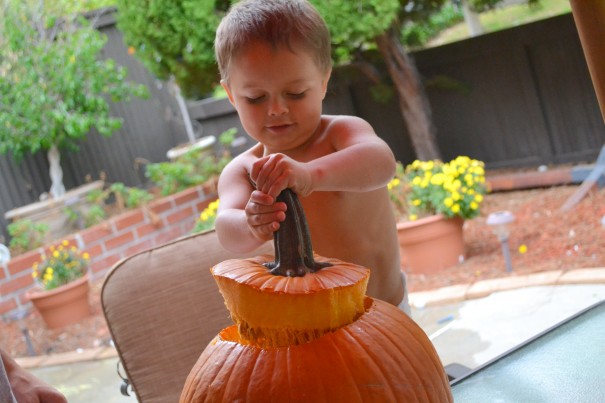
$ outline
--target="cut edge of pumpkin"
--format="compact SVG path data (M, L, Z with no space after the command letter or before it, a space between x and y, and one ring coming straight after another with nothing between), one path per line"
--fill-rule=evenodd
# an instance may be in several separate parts
M331 276L330 268L300 277L283 278L275 281L301 282L306 284L300 288L306 288L310 284L314 285L311 293L292 294L261 288L251 284L259 281L251 281L250 266L248 266L248 275L238 278L217 274L213 267L212 272L233 320L237 326L239 343L264 347L276 347L303 344L316 339L329 332L334 331L357 320L367 309L365 297L370 270L358 271L354 278L350 277L343 281L341 286L334 286L334 279L325 282L333 285L323 288L321 278ZM260 275L267 276L268 270L260 265L254 269Z

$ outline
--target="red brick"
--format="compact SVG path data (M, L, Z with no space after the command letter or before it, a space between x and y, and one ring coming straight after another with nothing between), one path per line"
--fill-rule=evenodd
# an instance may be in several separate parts
M196 207L197 211L201 213L204 210L209 206L209 204L215 200L217 199L209 198L208 198L196 204Z
M126 228L133 227L140 223L144 222L145 218L144 213L140 210L135 211L123 214L114 220L115 227L117 231L119 231Z
M10 275L13 275L29 269L33 266L33 264L42 259L42 257L38 251L34 250L21 255L15 257L11 259L8 263L8 268Z
M130 256L147 249L150 249L153 245L151 241L152 240L146 240L144 241L136 244L126 249L125 254L125 256Z
M105 247L107 251L111 251L111 250L119 247L133 241L134 240L134 236L132 232L128 232L119 236L109 239L105 241Z
M122 258L117 254L113 254L115 255L110 255L104 258L97 262L95 262L91 265L91 269L93 273L104 273L108 270L117 262Z
M204 184L202 187L203 194L208 196L213 195L213 196L217 194L217 182L216 180L214 181L210 181Z
M111 227L106 223L92 227L81 232L80 234L85 245L88 245L94 242L105 238L111 235L112 233Z
M172 199L170 198L164 198L150 204L149 206L152 212L159 214L173 208Z
M17 308L17 306L16 302L14 298L12 298L0 302L0 315L2 315L8 313L13 310Z
M6 295L14 292L21 289L31 286L33 283L33 278L29 275L26 274L12 279L0 285L0 295Z
M548 187L573 183L571 170L566 167L561 169L555 169L543 172L527 172L497 175L493 176L488 176L486 179L488 187L492 192L501 191L525 189L540 187Z
M141 238L149 234L158 230L158 227L152 224L144 224L137 227L136 227L135 231L137 235L138 238Z
M103 249L101 244L97 244L93 246L85 249L85 251L89 254L91 259L93 259L103 255Z
M175 206L179 206L183 204L197 200L200 196L198 192L197 188L190 188L174 195L173 199Z
M183 220L193 218L191 217L197 218L197 214L195 213L191 207L188 207L182 210L178 211L177 211L167 216L166 219L167 223L170 225Z

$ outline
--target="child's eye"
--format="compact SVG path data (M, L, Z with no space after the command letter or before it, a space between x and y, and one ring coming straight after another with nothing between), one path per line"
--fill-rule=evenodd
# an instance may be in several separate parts
M301 91L303 92L295 93L287 93L287 96L292 99L302 99L305 95L305 91Z
M254 97L246 97L246 101L250 104L257 104L261 102L265 99L265 96L263 94L262 96Z

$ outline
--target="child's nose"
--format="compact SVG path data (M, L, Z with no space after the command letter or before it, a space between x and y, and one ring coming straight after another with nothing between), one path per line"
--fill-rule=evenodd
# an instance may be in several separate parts
M276 97L272 98L269 104L269 108L268 112L270 116L278 116L284 114L288 112L288 109L286 101L281 97Z

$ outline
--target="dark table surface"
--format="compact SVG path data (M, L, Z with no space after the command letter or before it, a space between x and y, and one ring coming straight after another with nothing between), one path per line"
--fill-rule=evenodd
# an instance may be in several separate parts
M452 382L452 391L456 402L575 402L605 402L605 301L601 301L531 339L517 347L476 369L467 375Z

